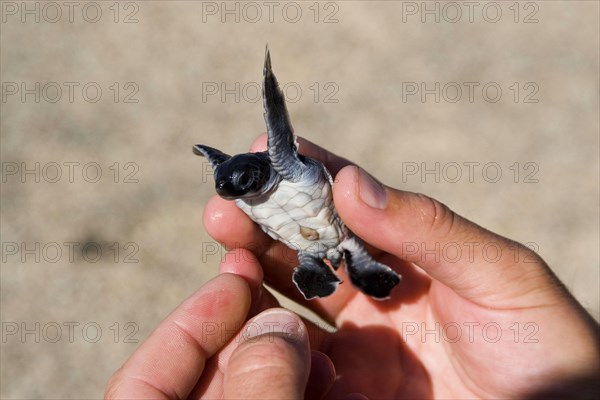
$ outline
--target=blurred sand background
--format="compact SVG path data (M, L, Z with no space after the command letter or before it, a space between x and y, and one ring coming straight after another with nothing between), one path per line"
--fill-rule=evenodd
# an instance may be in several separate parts
M39 22L22 10L22 2L2 2L1 47L1 154L3 166L1 225L2 256L1 279L2 345L0 398L7 399L40 398L100 398L107 378L174 307L215 274L222 254L201 226L203 207L215 189L202 161L191 153L192 143L205 143L233 154L245 151L258 133L265 132L261 103L256 91L261 78L265 42L271 47L274 70L282 84L288 84L289 109L296 133L356 162L389 185L434 196L461 214L498 233L533 246L590 312L598 319L599 282L599 71L598 2L585 1L521 2L515 11L514 2L500 2L483 12L486 2L478 2L469 22L469 8L458 1L462 16L457 20L456 6L427 2L439 15L422 15L423 2L304 2L275 4L271 21L265 3L174 1L80 3L73 11L71 23L68 6L58 2L62 17L43 3L27 2L29 9L39 8ZM440 83L440 100L408 93L424 81L430 90ZM440 182L431 174L421 177L422 167L433 169L440 164ZM38 81L40 101L31 93L21 97L22 82L34 91ZM21 176L22 168L34 169L37 162L41 172ZM476 82L472 103L465 82ZM462 87L462 97L454 102L457 86ZM69 259L69 242L74 242L73 260ZM102 254L94 263L96 246L101 246ZM56 182L56 164L60 165L62 177ZM493 103L497 86L503 94ZM94 183L97 166L103 175ZM221 15L225 7L238 13ZM461 177L456 179L456 165L461 166ZM467 165L475 166L472 180ZM68 165L74 166L70 183Z

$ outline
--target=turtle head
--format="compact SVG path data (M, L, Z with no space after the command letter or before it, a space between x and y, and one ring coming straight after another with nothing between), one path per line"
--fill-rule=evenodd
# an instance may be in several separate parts
M216 192L223 198L228 200L259 197L266 193L272 185L272 168L268 156L264 153L247 153L234 156L219 164L214 173Z
M199 144L193 146L193 153L207 158L213 167L216 190L221 197L228 200L247 198L255 198L267 193L273 188L278 181L278 174L274 172L267 152L251 153L240 154L232 157L214 148Z

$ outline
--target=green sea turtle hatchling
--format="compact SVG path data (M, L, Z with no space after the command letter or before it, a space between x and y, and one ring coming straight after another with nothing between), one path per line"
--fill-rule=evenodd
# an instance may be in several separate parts
M268 151L230 156L214 148L198 144L193 147L194 153L207 158L213 167L216 191L224 199L235 200L236 204L272 238L281 241L298 252L299 265L294 269L292 280L306 299L328 296L334 292L341 281L323 260L328 259L336 271L343 257L351 282L364 293L377 299L388 298L391 291L400 281L400 276L389 267L373 260L357 237L350 232L339 217L333 203L332 192L333 179L325 166L319 161L299 154L285 104L284 96L271 69L270 53L267 48L263 76L263 96L264 114L268 135Z

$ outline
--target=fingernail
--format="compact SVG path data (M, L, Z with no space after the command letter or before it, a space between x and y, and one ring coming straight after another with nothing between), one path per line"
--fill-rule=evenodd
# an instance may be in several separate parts
M304 325L298 316L287 310L279 308L266 310L254 318L247 324L244 333L244 339L249 340L265 335L274 335L285 338L290 341L296 341L301 342L307 339L307 333Z
M387 193L384 187L363 170L359 168L358 173L359 195L362 201L373 208L380 209L386 208L387 204Z

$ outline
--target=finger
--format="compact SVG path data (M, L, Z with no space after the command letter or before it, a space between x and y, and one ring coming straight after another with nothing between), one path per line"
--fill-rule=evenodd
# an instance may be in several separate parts
M221 263L219 268L221 273L229 273L236 274L244 278L248 284L253 297L253 304L249 313L249 317L253 317L257 314L271 308L276 308L280 306L278 301L269 290L262 285L263 272L260 263L254 254L246 249L239 248L228 252ZM319 349L321 345L328 335L328 333L316 324L302 317L304 323L307 328L312 349Z
M304 392L309 375L310 361L311 356L307 331L306 327L298 316L284 309L271 309L260 314L248 323L244 339L234 351L230 358L225 372L223 397L229 399L246 398L259 399L299 399L304 398Z
M252 303L248 316L251 317L258 313L258 306L276 307L276 303L265 303L263 297L271 299L267 296L264 296L263 283L263 272L255 255L247 249L241 248L237 248L228 252L223 259L219 267L219 273L229 273L237 275L246 280L251 291Z
M215 356L208 360L204 371L197 385L189 396L190 399L215 398L223 398L225 372L230 359L238 344L245 340L248 335L250 330L256 329L256 325L249 325L244 329L240 330ZM302 318L308 334L310 345L313 350L313 355L319 352L313 349L319 349L322 345L330 340L331 334L310 321ZM314 356L311 360L313 364L317 363L317 371L321 371L320 378L314 383L319 387L314 390L326 392L334 383L328 384L328 375L326 361L315 360ZM263 291L264 303L269 303L269 307L265 307L261 312L278 306L278 302L267 289Z
M330 358L322 352L313 350L311 356L311 366L310 373L306 387L305 395L305 399L322 399L329 391L335 382L336 376L335 368Z
M448 207L424 195L406 192L384 187L355 165L340 170L334 190L334 200L340 215L349 228L365 240L398 257L419 265L432 277L466 298L487 306L502 307L504 302L528 293L548 276L542 261L523 246L490 232L452 212ZM530 263L515 259L517 253L521 258L526 255L535 261Z
M221 348L238 330L233 328L243 325L251 303L251 294L247 283L241 277L231 274L221 274L207 283L170 314L120 369L110 379L105 394L105 398L186 398L198 380L205 366L206 360Z
M210 198L204 210L203 221L208 232L214 239L223 244L226 248L230 249L242 247L251 251L255 254L260 254L266 251L273 242L242 210L237 207L233 201L228 201L216 195ZM232 232L237 232L232 238Z
M248 317L252 317L265 309L279 306L278 301L262 286L263 273L257 259L249 250L241 248L237 248L228 252L220 263L219 270L219 274L234 274L239 276L247 282L251 293L252 301ZM208 360L204 370L194 389L188 397L190 399L213 398L221 398L223 393L223 385L224 369L223 365L226 365L228 356L236 345L238 333L235 337L228 342L217 354ZM236 330L242 326L231 327Z
M269 308L279 307L279 303L269 291L262 286L262 269L256 257L247 249L238 248L231 251L226 254L219 268L220 273L227 273L236 274L245 279L249 286L252 294L253 304L249 313L249 318ZM230 356L244 336L243 330L233 338L214 356L207 361L206 366L195 388L189 396L190 399L211 398L221 398L223 394L223 386L224 372ZM327 333L309 321L304 321L310 340L311 345L318 346L325 340Z

